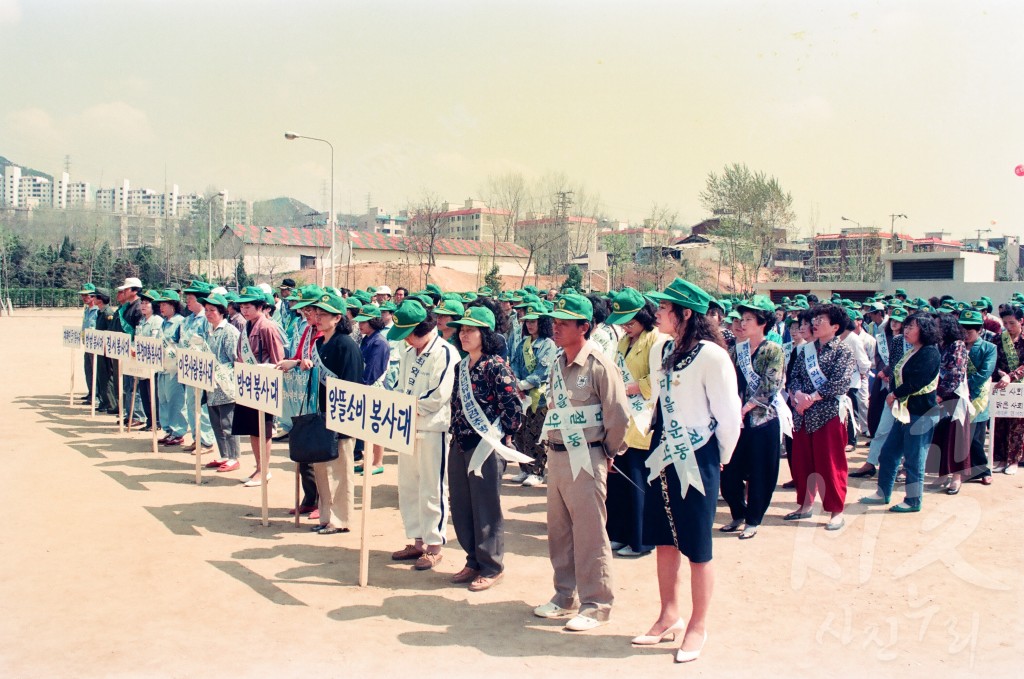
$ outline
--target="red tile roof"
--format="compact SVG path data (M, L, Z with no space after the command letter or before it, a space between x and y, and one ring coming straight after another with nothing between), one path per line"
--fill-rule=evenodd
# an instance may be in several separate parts
M329 248L331 239L329 229L277 227L235 226L232 231L247 244L258 244ZM424 239L420 239L359 231L347 231L339 229L337 236L339 241L349 235L354 249L425 252L428 244ZM476 256L492 254L494 243L463 239L436 238L435 243L435 253L442 254ZM528 250L512 243L498 242L496 251L499 256L524 257L529 255Z

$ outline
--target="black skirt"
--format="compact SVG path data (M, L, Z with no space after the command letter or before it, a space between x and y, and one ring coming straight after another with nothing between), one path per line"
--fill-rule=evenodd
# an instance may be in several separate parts
M239 404L235 404L234 413L231 430L231 435L236 436L259 436L259 411L253 409ZM264 412L265 424L264 436L269 437L273 435L273 415Z
M644 504L643 542L648 545L674 546L693 563L706 563L712 560L712 533L720 487L720 456L716 437L712 436L705 444L695 452L697 464L704 488L703 494L690 486L684 499L681 492L681 484L674 466L670 464L653 480L648 488Z

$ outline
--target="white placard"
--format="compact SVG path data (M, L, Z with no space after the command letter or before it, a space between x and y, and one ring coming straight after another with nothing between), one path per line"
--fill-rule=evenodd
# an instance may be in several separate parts
M1024 418L1024 383L1011 383L1001 390L993 390L990 399L990 417L1013 417Z
M214 368L215 358L213 354L209 352L192 349L179 348L176 359L177 371L177 381L181 384L207 390L214 390Z
M236 403L267 413L279 416L282 414L282 371L271 365L254 365L241 362L235 364Z
M407 394L328 377L326 388L326 426L331 430L372 443L379 444L400 453L412 452L415 439L416 398Z
M63 347L75 349L81 348L82 340L82 332L80 328L73 326L64 326L62 330L62 335Z
M155 368L141 362L134 357L122 362L122 374L131 377L136 377L140 379L150 379Z
M82 335L84 348L87 353L102 355L105 353L105 343L104 332L93 329L86 329Z
M118 360L130 358L131 352L131 337L124 333L103 331L105 343L105 352L107 357Z
M162 370L164 357L164 345L162 339L150 337L139 337L135 339L135 359L140 363L150 367L155 370Z

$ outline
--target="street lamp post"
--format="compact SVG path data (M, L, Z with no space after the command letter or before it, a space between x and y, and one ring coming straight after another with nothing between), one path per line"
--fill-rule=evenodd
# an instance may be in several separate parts
M213 275L212 260L212 207L213 201L217 196L224 197L227 193L222 190L208 200L208 273L208 282L213 283L212 273Z
M331 181L329 225L331 236L330 260L331 262L331 286L336 288L336 270L335 259L336 235L334 201L334 147L328 140L309 136L301 135L286 131L284 135L287 140L305 139L323 142L329 146L331 157Z

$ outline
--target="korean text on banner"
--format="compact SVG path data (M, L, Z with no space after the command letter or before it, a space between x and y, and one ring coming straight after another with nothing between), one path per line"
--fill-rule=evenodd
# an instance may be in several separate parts
M126 376L142 379L150 379L155 368L140 361L136 357L122 362L122 374Z
M272 365L256 365L244 363L235 363L236 403L267 413L280 416L282 412L283 395L282 372Z
M1024 383L1011 383L1001 390L993 390L990 402L990 413L992 418L1003 417L1013 417L1017 418L1024 417Z
M141 364L158 371L163 369L164 351L163 340L159 338L147 337L140 337L135 339L135 359Z
M91 329L83 331L83 348L88 353L103 355L105 350L105 345L104 332Z
M212 353L193 349L179 349L177 355L177 380L181 384L206 390L214 390L214 368L215 358Z
M326 425L328 429L375 444L379 444L400 453L412 452L415 440L416 399L411 395L363 385L334 378L328 378L326 386Z
M130 358L131 353L131 337L124 333L104 331L105 349L106 357L118 360Z
M63 347L75 349L81 348L82 340L82 329L72 326L64 326L62 330L62 337Z

